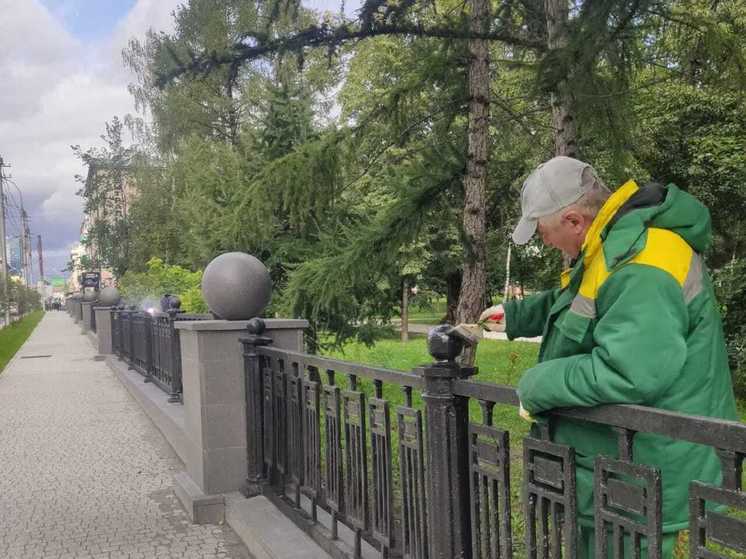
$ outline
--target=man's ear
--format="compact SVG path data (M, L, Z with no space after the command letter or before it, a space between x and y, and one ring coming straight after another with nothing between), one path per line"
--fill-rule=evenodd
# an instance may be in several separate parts
M579 231L584 228L585 222L584 216L579 212L574 210L570 210L564 215L564 219L572 226L572 228Z

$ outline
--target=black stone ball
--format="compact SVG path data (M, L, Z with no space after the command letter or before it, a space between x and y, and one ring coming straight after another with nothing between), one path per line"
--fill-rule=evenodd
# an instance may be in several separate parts
M264 320L258 318L254 318L249 320L246 327L249 333L253 335L261 335L264 331L266 327Z
M427 340L428 350L431 356L438 361L453 361L460 354L463 349L463 341L455 336L448 335L446 332L450 331L452 326L448 324L443 324L430 329L428 332Z

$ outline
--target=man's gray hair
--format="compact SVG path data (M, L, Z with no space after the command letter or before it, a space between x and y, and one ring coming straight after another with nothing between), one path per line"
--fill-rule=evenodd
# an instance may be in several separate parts
M581 181L585 192L578 201L571 205L576 207L585 214L591 217L595 216L611 195L610 191L596 174L592 167L587 167L582 174Z
M561 214L569 209L573 209L590 218L594 218L603 206L610 196L611 192L596 174L592 167L588 166L583 171L581 177L581 182L584 193L577 201L563 208L552 214L539 218L540 223L546 226L552 226L556 225Z

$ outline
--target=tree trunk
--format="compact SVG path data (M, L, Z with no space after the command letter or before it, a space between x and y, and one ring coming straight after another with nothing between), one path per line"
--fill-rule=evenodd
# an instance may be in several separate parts
M577 132L574 114L574 98L568 84L567 76L558 82L551 95L552 121L555 149L555 155L563 155L571 157L577 157ZM565 47L568 42L568 0L545 0L545 7L548 43L549 51Z
M456 318L460 322L475 322L481 313L486 291L486 248L485 215L487 168L489 149L488 144L489 122L489 59L488 42L483 39L471 39L469 43L470 58L468 77L469 107L468 140L466 170L464 181L465 198L463 216L463 228L465 236L463 274ZM490 0L468 0L470 11L470 31L476 33L486 32L489 25Z
M443 322L450 324L456 324L456 313L460 296L461 288L462 274L455 272L448 275L446 279L446 286L447 290L446 297L446 315Z
M409 289L408 281L405 277L402 281L402 286L401 307L400 311L401 317L401 342L408 342L409 338L408 333L408 321Z

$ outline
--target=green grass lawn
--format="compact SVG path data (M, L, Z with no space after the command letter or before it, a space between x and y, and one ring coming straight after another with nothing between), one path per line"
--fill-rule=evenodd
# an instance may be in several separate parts
M34 311L19 321L14 323L7 327L0 330L0 374L7 364L26 340L44 315L44 311Z

